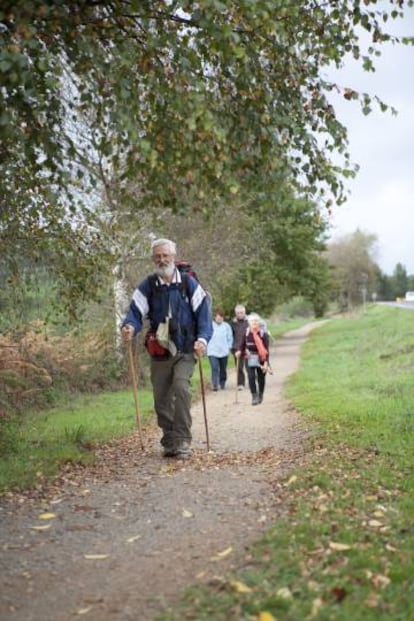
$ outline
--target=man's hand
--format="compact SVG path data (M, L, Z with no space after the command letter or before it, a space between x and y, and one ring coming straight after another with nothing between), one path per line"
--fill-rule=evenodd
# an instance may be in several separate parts
M202 357L206 352L206 346L203 341L197 340L194 344L194 350L196 354L198 357Z
M122 337L124 343L128 343L133 339L135 330L133 326L128 324L128 325L123 326L121 330Z

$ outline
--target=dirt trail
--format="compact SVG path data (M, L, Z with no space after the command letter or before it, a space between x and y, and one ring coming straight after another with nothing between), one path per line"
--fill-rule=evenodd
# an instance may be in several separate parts
M160 457L158 429L145 429L145 451L140 451L137 434L115 446L103 448L95 467L67 473L52 487L36 499L0 500L1 572L0 620L5 621L68 621L79 616L90 621L151 621L175 600L187 585L212 579L249 562L249 547L283 510L275 492L275 480L285 474L299 457L305 432L298 424L298 416L281 395L282 385L299 364L300 348L315 323L288 334L272 348L271 357L274 373L268 376L264 402L252 408L249 390L235 392L235 370L230 371L227 389L216 393L208 391L206 397L211 452L207 453L202 401L193 406L195 457L186 463ZM53 512L57 518L45 522L37 518L42 512ZM85 555L102 555L106 558L85 558ZM50 524L46 531L32 528Z

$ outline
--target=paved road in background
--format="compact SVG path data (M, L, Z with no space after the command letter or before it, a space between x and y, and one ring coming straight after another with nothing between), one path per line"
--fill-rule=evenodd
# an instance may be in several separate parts
M395 307L404 308L410 310L414 310L414 302L408 301L403 301L399 302L395 301L396 302L378 302L378 304Z

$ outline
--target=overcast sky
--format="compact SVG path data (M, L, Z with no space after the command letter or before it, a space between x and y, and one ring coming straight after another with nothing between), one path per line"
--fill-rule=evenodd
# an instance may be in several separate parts
M356 90L378 95L383 101L398 110L397 116L375 110L367 117L362 114L358 103L337 98L333 102L339 119L348 129L351 158L361 166L355 179L347 181L347 187L351 193L347 203L334 209L331 219L331 240L353 232L358 228L364 232L376 234L378 238L376 260L383 272L391 275L397 263L401 263L406 267L408 274L414 274L414 47L386 45L382 48L382 55L376 62L376 73L368 73L359 69L355 63L348 62L337 78L342 86L348 86ZM402 21L389 23L389 31L395 34L414 35L414 9L406 9L406 18Z

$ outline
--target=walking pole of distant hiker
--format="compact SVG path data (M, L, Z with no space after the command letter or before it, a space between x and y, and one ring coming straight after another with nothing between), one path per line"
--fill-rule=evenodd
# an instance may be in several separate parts
M240 357L237 357L236 360L236 385L235 400L236 405L238 402L238 378L240 361Z
M139 433L140 443L142 451L144 447L142 436L141 419L139 410L138 397L137 378L136 376L134 360L132 344L132 339L128 343L129 362L131 381L132 383L136 415L136 421Z
M201 355L198 358L199 363L200 381L201 394L202 398L203 410L206 434L207 452L211 451L210 450L209 436L207 416L206 406L205 391L203 373Z

